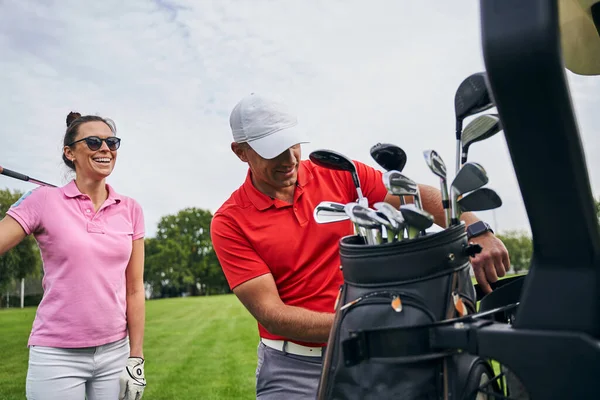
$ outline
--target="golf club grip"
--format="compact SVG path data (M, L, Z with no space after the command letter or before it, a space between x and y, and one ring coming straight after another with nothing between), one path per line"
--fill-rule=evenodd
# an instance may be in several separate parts
M356 188L359 189L361 188L360 181L358 175L355 173L353 173L352 176L353 181Z
M23 174L4 168L0 167L0 174L1 174L20 180L25 181L29 181L30 179L29 177Z
M463 119L461 118L457 118L456 121L456 131L455 129L456 139L459 140L460 140L462 135L463 121Z

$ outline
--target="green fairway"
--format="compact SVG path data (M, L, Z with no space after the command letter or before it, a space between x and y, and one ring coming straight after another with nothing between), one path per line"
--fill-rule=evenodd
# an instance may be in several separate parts
M256 324L251 316L233 295L179 298L147 301L145 346L147 387L143 399L152 400L185 399L254 399L256 356L258 337ZM36 309L0 310L0 352L2 359L0 366L0 400L24 399L28 356L27 341Z
M147 301L145 346L147 386L143 398L148 400L193 399L254 399L256 352L258 341L257 327L255 321L233 294L218 296L177 298ZM0 366L0 400L25 399L25 382L28 359L27 341L35 312L34 308L0 310L0 352L2 359Z

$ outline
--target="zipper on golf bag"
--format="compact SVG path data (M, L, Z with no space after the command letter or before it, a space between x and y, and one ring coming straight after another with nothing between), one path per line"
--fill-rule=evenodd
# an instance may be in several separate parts
M455 271L452 276L450 283L449 293L450 297L447 302L448 306L445 319L459 318L476 312L476 302L468 294L468 289L464 286L471 285L470 277L467 276L468 282L465 282L465 278L460 276L461 271Z
M416 295L407 292L401 291L382 290L367 293L341 306L340 310L348 312L354 307L362 305L375 304L389 304L395 312L402 312L404 304L417 308L424 312L431 320L431 322L435 321L435 316L427 307L422 299Z
M472 314L476 313L476 306L472 299L469 298L466 294L456 291L452 292L452 302L454 306L456 314L455 317L461 317Z

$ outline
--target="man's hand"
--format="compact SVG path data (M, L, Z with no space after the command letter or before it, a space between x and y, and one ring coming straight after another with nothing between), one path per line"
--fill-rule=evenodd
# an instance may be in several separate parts
M126 367L120 377L120 387L119 400L141 400L146 384L144 372L144 359L139 357L129 357Z
M472 238L469 242L479 244L482 248L481 253L477 254L471 260L475 276L477 281L484 293L490 293L492 290L489 283L497 282L498 277L503 277L510 268L510 261L508 251L500 239L490 232Z

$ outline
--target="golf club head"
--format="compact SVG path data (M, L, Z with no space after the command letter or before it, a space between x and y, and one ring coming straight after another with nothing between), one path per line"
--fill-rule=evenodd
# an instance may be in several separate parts
M359 203L362 205L368 204L363 195L355 164L351 159L335 151L324 149L320 149L312 152L309 155L310 160L314 163L322 167L330 169L346 171L350 172L358 194Z
M447 173L446 166L443 160L435 150L424 150L424 157L428 166L433 173L439 177L445 180Z
M502 201L498 194L493 189L487 188L481 188L468 193L459 200L458 203L462 212L471 211L483 211L498 208L502 205Z
M392 170L393 171L388 171L382 174L382 180L389 193L400 197L400 202L402 206L404 203L403 196L408 195L414 197L415 204L420 208L422 208L420 199L420 195L418 186L415 182L398 171Z
M310 160L316 164L322 167L330 169L347 171L352 172L356 172L356 167L353 161L347 157L341 154L331 150L321 149L311 152L309 155Z
M398 228L399 224L394 218L390 218L387 214L378 210L368 209L368 214L372 219L376 221L387 229L394 231Z
M427 150L423 152L427 164L431 171L440 178L440 187L442 199L442 205L444 209L445 213L445 227L448 227L451 220L450 204L449 199L449 195L447 185L447 173L446 166L443 160L435 150Z
M387 171L393 170L402 171L407 161L407 155L401 148L395 145L386 143L378 143L370 148L370 154L375 161L383 168Z
M454 104L455 106L455 116L457 121L461 121L468 116L487 110L493 106L489 93L487 83L487 77L485 72L478 72L469 76L461 82L455 94ZM457 140L460 140L460 136L462 129L457 129Z
M383 213L390 219L393 219L400 225L404 224L405 222L401 212L389 203L385 202L378 202L374 204L375 211L376 210Z
M413 196L418 193L417 189L418 189L416 182L407 177L396 170L392 170L386 172L382 174L382 180L385 186L389 193L396 195L408 195Z
M373 219L372 215L369 215L369 209L360 205L360 204L352 202L345 205L345 211L346 213L354 223L356 223L365 228L369 229L380 228L380 223Z
M456 196L478 189L487 184L489 179L485 170L479 163L468 162L463 165L454 179L451 186Z
M461 139L463 147L463 149L473 143L484 140L494 135L502 130L501 120L497 114L485 114L477 117L470 122L463 130Z
M469 146L473 143L487 139L491 137L502 130L501 122L499 116L495 114L488 114L479 116L471 121L464 129L461 136L462 150L462 154L461 165L467 162Z
M390 204L385 202L378 202L374 204L374 208L380 213L385 215L389 221L396 224L395 232L400 240L404 239L404 230L406 226L405 220L400 211Z
M352 202L345 205L345 213L349 216L351 221L358 227L361 235L366 240L367 244L379 244L382 242L381 235L381 225L369 215L369 209L355 202Z
M323 201L316 206L313 212L313 217L316 222L320 224L333 223L348 220L349 218L347 214L345 213L344 204L335 202Z
M385 229L387 242L394 242L399 226L398 222L393 218L389 218L385 213L371 209L368 209L368 215L374 220L380 224Z
M432 226L434 222L434 219L433 215L422 209L412 204L401 205L400 210L408 227L409 233L409 238L413 238L418 236L418 232L424 232L428 228Z

